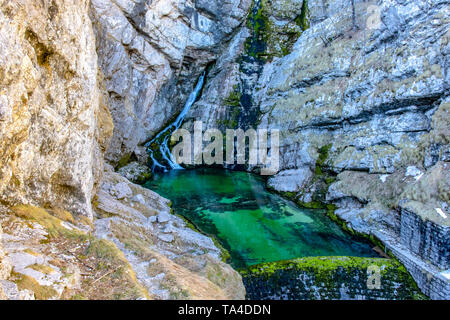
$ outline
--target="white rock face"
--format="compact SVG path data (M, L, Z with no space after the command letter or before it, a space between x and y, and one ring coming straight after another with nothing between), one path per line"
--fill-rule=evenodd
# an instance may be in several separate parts
M127 165L119 169L118 172L119 173L134 183L142 183L146 181L151 175L151 170L149 167L139 163L140 162L132 162Z
M0 181L0 199L7 204L29 203L59 207L92 217L91 201L94 186L98 181L102 172L103 154L106 149L112 128L109 112L103 103L100 91L94 33L88 14L88 1L70 1L66 0L48 1L21 0L17 1L0 1L0 89L0 152L1 156Z
M195 0L156 0L152 1L134 0L113 1L109 0L91 0L90 13L96 33L100 67L105 75L106 89L109 95L110 106L115 125L114 135L106 159L114 164L125 160L142 144L163 128L169 120L181 109L197 78L209 62L216 58L234 30L245 17L250 5L251 0L215 0L211 1Z
M248 36L244 31L238 33L214 68L201 100L193 106L188 116L192 120L201 119L207 128L235 126L280 130L280 172L268 180L268 185L280 191L296 191L296 200L304 202L321 201L337 205L336 213L357 231L376 235L387 244L400 235L401 223L400 201L407 200L415 214L437 221L437 225L446 225L445 218L434 209L441 207L446 216L449 200L448 172L441 170L447 166L450 158L449 87L449 8L447 0L427 1L401 0L367 1L355 1L355 25L353 20L351 1L328 0L320 1L308 1L310 27L299 36L289 54L279 53L269 57L278 43L268 43L259 62L243 46ZM278 26L290 21L279 5L299 11L300 0L267 1L263 0L265 18ZM405 260L398 255L411 269L425 266L436 279L438 274L423 256ZM447 296L448 290L439 296L440 286L429 285L418 272L412 274L425 292L432 292L433 297ZM265 30L264 38L276 42L276 36ZM190 123L185 123L185 128L190 129ZM408 248L403 252L409 256ZM252 115L256 118L248 122Z
M16 284L10 281L4 280L0 280L0 290L4 289L3 290L7 299L10 300L35 300L34 293L29 290L19 290Z
M447 62L448 32L449 20L445 18L448 8L439 1L432 4L419 3L415 1L381 1L377 7L380 11L382 23L378 29L367 28L366 23L370 16L369 3L356 3L359 31L352 31L352 23L350 1L338 11L337 1L328 1L327 15L319 19L321 9L312 2L313 23L310 29L304 32L295 44L292 53L283 58L266 65L259 81L260 90L256 92L262 114L261 126L281 130L281 168L305 166L314 167L315 161L308 164L298 162L305 152L304 146L308 144L308 154L315 160L319 147L332 143L328 164L336 173L345 170L361 170L373 173L392 173L407 162L418 145L419 140L431 129L431 116L446 95L448 89Z
M132 195L132 191L126 182L119 182L110 189L110 193L117 199L120 200L131 197Z

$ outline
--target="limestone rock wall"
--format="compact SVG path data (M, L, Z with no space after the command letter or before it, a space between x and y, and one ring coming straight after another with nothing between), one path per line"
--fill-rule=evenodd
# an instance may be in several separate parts
M208 64L219 56L223 48L245 17L251 1L247 0L208 1L198 0L176 0L136 1L92 0L90 10L97 37L97 45L100 65L106 80L106 90L109 96L110 106L115 125L114 135L106 159L114 165L126 163L132 155L139 159L143 154L141 146L162 129L182 108L198 77Z
M135 270L137 279L146 289L153 299L245 299L245 291L240 274L221 260L222 253L210 238L191 229L185 221L171 212L170 201L152 191L131 183L124 177L113 171L111 166L107 165L102 184L97 195L95 208L98 218L95 222L95 234L97 238L110 240L115 243Z
M9 261L6 256L3 248L1 244L2 238L2 233L3 233L1 225L0 226L0 280L4 280L8 278L10 274L11 270L11 266ZM6 299L6 296L1 287L0 288L0 300Z
M5 204L29 203L63 208L92 217L91 200L102 171L103 155L107 147L112 128L109 112L99 91L100 81L94 35L88 13L88 1L55 0L51 1L34 1L30 0L8 1L1 0L0 5L0 83L0 201Z
M357 258L347 257L320 257L298 259L276 263L270 263L252 266L248 272L244 273L243 280L247 289L247 298L254 300L264 300L268 299L281 300L383 300L409 300L423 297L411 277L399 263L386 259ZM377 278L373 277L376 272Z
M70 277L63 275L50 257L41 254L47 250L57 255L60 263L72 265L73 260L61 261L59 254L69 247L59 246L58 241L72 231L76 233L94 218L93 203L98 217L95 230L82 230L81 247L76 247L76 241L71 241L72 249L84 247L93 260L100 258L92 247L98 245L100 250L109 250L114 258L111 263L126 269L128 276L105 292L102 287L88 289L88 297L121 298L189 298L244 299L245 291L239 274L220 260L220 251L209 238L189 229L182 219L171 215L166 200L151 192L133 185L117 174L108 171L105 179L121 178L121 188L114 191L115 200L107 198L103 189L98 187L103 175L104 157L114 165L121 165L133 156L140 159L145 154L139 146L157 132L180 111L198 76L210 62L217 58L247 14L251 0L203 1L171 1L55 0L43 1L21 0L0 0L0 203L2 224L7 228L7 237L0 246L0 298L19 299L66 298L64 288L68 284L74 298L85 295L86 288L80 287L79 274L69 268ZM109 238L101 231L109 223L120 250L109 242L97 238ZM101 217L105 214L123 214L123 219L114 224ZM123 241L123 230L134 232L135 237ZM76 276L75 286L59 280ZM45 271L55 270L51 281L46 280ZM128 199L128 190L137 191L136 198ZM8 254L16 271L11 275ZM121 286L129 287L130 292L121 293ZM187 256L183 250L193 250L195 254ZM76 270L84 268L82 264L73 266ZM55 223L51 226L46 224L48 218ZM137 210L140 205L147 217ZM151 215L158 220L146 219Z
M301 32L289 52L275 52L280 46L271 32L299 21L294 14L282 14L287 7L301 16L304 1L274 1L268 6L265 1L258 1L262 6L255 16L259 17L260 25L249 20L227 49L229 54L218 59L212 78L207 83L203 97L190 111L190 120L201 119L209 127L280 129L280 172L268 180L268 187L287 193L300 204L308 206L326 203L336 205L336 216L344 220L350 229L379 238L398 255L424 291L436 298L442 298L442 292L448 292L449 279L441 274L449 266L446 246L450 188L448 174L450 123L448 115L449 99L449 1L355 1L355 17L350 2L307 0L307 29ZM252 55L250 39L256 35L261 40ZM251 115L252 123L242 122ZM409 209L405 211L401 205L407 203ZM430 281L421 281L428 273Z
M415 153L421 137L430 131L432 116L448 93L447 59L448 43L448 8L444 0L430 3L383 1L379 6L381 23L378 29L370 29L365 26L371 15L368 7L376 3L365 2L357 5L357 22L360 28L353 30L350 6L317 24L311 26L297 41L291 54L271 64L267 64L260 80L262 89L257 93L260 97L261 127L279 128L282 135L282 170L305 167L314 169L321 147L332 143L326 164L334 171L353 170L375 173L393 173L397 168L410 162L417 163L422 155Z
M324 19L317 20L297 41L291 54L266 66L260 80L262 88L260 92L261 127L281 129L281 172L269 181L269 185L278 190L295 192L298 202L325 201L337 205L336 215L345 220L351 229L383 239L398 255L412 273L422 290L434 298L443 298L442 292L448 292L449 280L440 273L448 267L447 223L449 194L448 175L448 130L449 125L448 108L449 79L448 74L449 32L449 5L447 1L422 2L410 1L357 2L356 9L356 29L353 24L352 9L348 6ZM375 11L379 12L380 23L377 27L370 23ZM400 210L402 200L411 203L410 211ZM423 274L429 274L428 281L423 281Z
M431 261L434 264L444 270L449 269L450 267L450 225L444 225L430 221L425 221L418 215L405 209L402 209L401 214L401 231L400 235L401 243L407 247L412 252L418 255L425 260Z

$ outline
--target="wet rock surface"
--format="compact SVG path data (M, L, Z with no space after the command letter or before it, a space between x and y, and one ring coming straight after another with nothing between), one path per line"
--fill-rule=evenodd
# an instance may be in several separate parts
M115 123L114 135L106 159L115 165L128 159L134 152L137 146L146 142L165 127L167 123L179 113L198 77L210 62L216 59L237 28L245 17L251 1L247 0L207 1L179 1L173 0L133 1L92 0L90 7L90 14L95 31L100 65L105 77L111 112Z

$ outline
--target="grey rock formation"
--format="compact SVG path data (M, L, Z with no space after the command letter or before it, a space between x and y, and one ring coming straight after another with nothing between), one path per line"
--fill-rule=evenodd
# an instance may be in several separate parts
M0 280L4 280L8 278L12 269L11 263L10 262L6 255L2 245L2 228L0 224ZM4 292L2 296L2 289L0 285L0 300L5 299L6 299L5 293Z
M164 0L148 1L130 1L92 0L90 11L96 34L100 66L105 76L111 111L115 125L114 135L106 159L114 165L128 160L138 146L147 141L164 127L181 109L197 78L205 67L218 56L224 46L245 17L251 0L205 1L168 1Z
M392 173L395 168L412 160L411 153L417 148L420 138L430 130L431 116L447 93L445 46L448 26L443 3L430 6L407 2L395 4L384 2L380 8L382 21L380 28L374 30L363 28L356 32L352 28L351 11L349 7L307 30L299 39L290 55L266 66L260 81L262 89L258 92L262 117L262 126L282 130L281 153L283 157L281 166L286 169L299 166L298 162L306 144L311 158L315 159L319 148L332 142L329 165L333 171L360 170L372 173ZM370 17L366 4L360 4L359 9L361 23ZM397 19L404 19L403 23L398 23Z
M151 170L149 167L139 163L140 162L132 162L127 165L126 166L119 169L118 172L129 180L135 183L142 183L149 179L151 176Z
M240 117L248 113L242 96L252 96L252 108L258 108L259 114L252 127L280 130L280 172L269 180L268 185L278 191L297 192L296 200L302 202L319 201L337 204L336 214L343 219L356 231L378 237L393 251L412 273L422 290L434 298L448 298L448 280L440 274L448 265L446 221L439 217L441 212L448 217L449 190L447 166L449 143L449 41L449 2L442 0L430 2L404 1L355 1L355 20L352 15L351 1L308 1L310 28L301 34L288 55L265 60L262 72L254 74L252 82L237 58L247 55L242 49L251 29L234 41L242 47L230 44L227 56L219 59L214 77L207 83L204 97L190 110L191 119L200 119L209 126L227 127L237 119L241 127ZM268 16L269 21L276 21L279 12L275 4ZM406 168L413 166L421 173L405 175ZM227 107L238 96L238 102L231 113L227 111ZM293 8L298 8L297 0L282 2ZM400 209L401 200L407 201L410 210ZM271 39L270 28L265 30L264 39ZM431 281L422 281L425 273L430 273ZM267 43L268 48L277 48L273 44ZM242 83L252 83L250 89ZM427 221L436 221L432 226Z
M10 208L21 203L60 209L93 218L92 201L102 179L104 158L129 178L146 173L136 162L124 167L130 161L146 162L143 144L155 135L180 111L200 74L210 66L204 93L188 114L185 128L190 128L194 119L203 120L205 127L279 129L281 133L280 172L269 179L268 185L277 191L294 193L299 202L319 201L336 205L335 213L354 231L377 237L408 269L424 293L435 299L449 299L449 181L450 141L449 4L447 0L423 1L405 0L357 1L353 17L350 1L326 0L260 0L250 16L261 16L264 24L246 19L252 0L94 0L68 1L0 0L0 203ZM148 291L161 298L180 297L187 285L193 298L205 295L190 284L197 283L216 298L243 298L244 292L239 276L219 259L220 253L211 240L186 227L182 220L172 215L165 199L132 184L108 167L95 203L97 237L113 240L129 261ZM21 293L13 283L3 282L0 297L18 298ZM8 276L11 268L0 247L0 281ZM163 289L166 273L176 277L177 283L173 292ZM207 278L216 270L223 271L233 280L230 286L219 277ZM183 249L196 251L185 265L182 261ZM26 259L16 253L13 265L21 266ZM131 226L132 238L123 237L124 229ZM26 291L20 298L32 298ZM195 264L200 254L202 266Z

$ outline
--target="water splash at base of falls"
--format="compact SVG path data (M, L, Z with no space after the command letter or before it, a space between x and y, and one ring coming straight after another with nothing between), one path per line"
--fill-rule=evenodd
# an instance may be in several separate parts
M152 171L161 171L166 172L169 170L179 170L183 169L175 160L172 155L169 147L169 143L171 136L176 130L180 128L187 114L192 106L195 102L203 87L206 74L206 72L203 72L199 79L195 88L186 102L183 109L174 122L170 124L150 141L145 146L153 163L152 166ZM159 152L162 158L167 164L166 166L156 159L155 152L151 146L156 142L157 144L160 139L163 139L159 143Z

